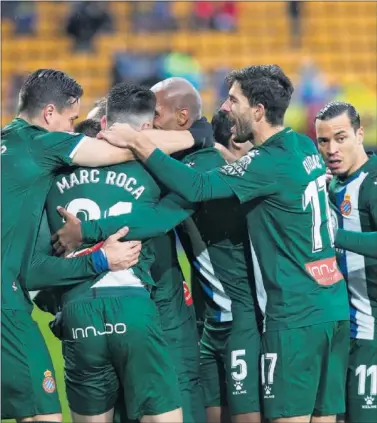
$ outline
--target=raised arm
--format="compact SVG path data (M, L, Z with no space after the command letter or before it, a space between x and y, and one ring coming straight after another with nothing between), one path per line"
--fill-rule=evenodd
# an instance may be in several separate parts
M357 232L349 231L338 229L336 234L335 243L336 247L362 255L366 257L373 258L377 258L377 232Z

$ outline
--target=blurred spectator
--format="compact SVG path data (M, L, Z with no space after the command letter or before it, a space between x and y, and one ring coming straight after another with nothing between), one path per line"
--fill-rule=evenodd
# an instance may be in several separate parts
M175 30L177 27L175 19L171 11L171 3L165 1L145 2L131 2L131 14L132 30L135 32L151 32Z
M236 29L237 19L237 4L231 1L225 1L221 2L215 2L216 10L212 21L212 25L215 30L224 31L232 31Z
M160 81L162 73L161 69L165 55L156 54L121 52L115 54L113 66L113 85L114 85L120 82L126 82L128 81L148 86L151 86Z
M292 46L297 48L301 46L301 18L302 6L302 2L298 1L289 1L287 2L289 17L290 15L291 28L291 32Z
M74 5L72 13L69 18L66 29L67 34L73 38L76 43L75 48L78 50L91 50L93 46L93 40L96 34L100 32L111 32L113 29L113 21L111 15L106 11L107 6L106 2L95 2L89 1L87 2L81 2L78 4Z
M16 113L16 111L18 104L18 98L19 92L26 78L26 75L18 73L16 73L11 76L11 81L9 85L7 85L6 96L5 112L13 117Z
M27 1L4 1L1 5L1 17L10 19L14 22L15 26L15 30L16 34L22 35L26 34L30 35L34 33L36 28L37 20L37 16L33 2Z
M187 79L197 90L201 90L203 88L202 85L203 74L199 63L193 56L187 53L177 52L172 52L166 56L163 64L163 68L162 79L173 77L181 77Z
M230 31L236 29L237 8L237 4L231 1L212 2L210 1L195 1L193 8L193 15L191 21L191 26L195 29L212 29L220 31Z

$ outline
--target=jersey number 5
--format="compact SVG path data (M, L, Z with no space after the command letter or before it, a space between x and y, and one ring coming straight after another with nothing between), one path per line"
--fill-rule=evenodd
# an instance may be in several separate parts
M132 202L118 202L108 209L103 212L103 216L100 208L96 202L90 199L84 198L78 198L73 200L66 206L66 210L70 213L76 216L80 214L84 215L85 221L90 220L97 220L102 218L106 218L112 216L116 216L124 214L129 214L132 210Z
M303 211L305 211L310 203L312 212L312 251L313 253L321 251L323 248L323 240L321 235L322 217L322 211L325 206L327 221L327 227L331 245L332 247L334 244L334 237L331 218L326 186L326 175L322 175L315 180L310 182L306 188L302 198Z

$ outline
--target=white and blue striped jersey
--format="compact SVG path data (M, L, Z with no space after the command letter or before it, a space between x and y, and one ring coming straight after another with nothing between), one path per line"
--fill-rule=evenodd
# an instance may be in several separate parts
M368 161L356 172L346 179L334 178L329 187L329 194L332 207L336 214L338 227L345 230L360 232L377 231L377 156L371 155ZM343 250L337 250L337 257L339 266L347 283L349 295L351 330L351 338L370 340L377 339L377 259L369 258L352 252Z

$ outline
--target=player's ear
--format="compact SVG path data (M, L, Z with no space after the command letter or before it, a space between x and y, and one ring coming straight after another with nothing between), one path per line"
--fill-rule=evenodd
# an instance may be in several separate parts
M108 129L107 128L107 118L105 114L104 117L103 115L100 121L101 129L102 130Z
M189 118L189 114L187 109L180 109L178 110L177 111L177 121L179 126L185 126L188 122Z
M47 124L51 124L53 119L53 115L56 109L54 105L52 104L47 104L43 110L43 117L45 121Z
M254 120L257 122L261 121L265 116L265 109L263 105L264 104L257 104L256 106L252 107L252 111Z
M364 138L364 131L363 127L361 127L356 131L356 135L357 143L359 144L363 144Z

